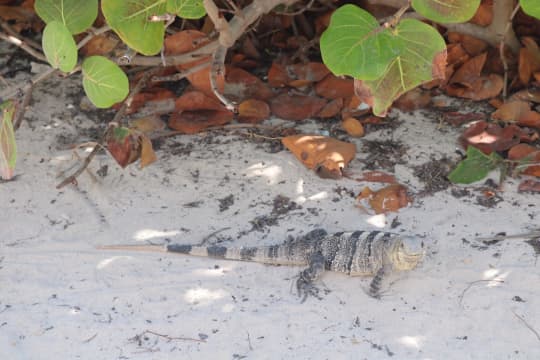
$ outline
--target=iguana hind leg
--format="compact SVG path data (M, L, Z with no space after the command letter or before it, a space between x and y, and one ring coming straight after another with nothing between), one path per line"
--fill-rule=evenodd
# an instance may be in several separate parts
M297 287L298 295L302 297L301 303L305 301L309 295L311 295L319 299L322 299L319 295L319 289L313 284L316 280L320 278L325 269L325 259L321 252L317 252L311 256L309 260L309 267L300 272L299 277L296 283Z

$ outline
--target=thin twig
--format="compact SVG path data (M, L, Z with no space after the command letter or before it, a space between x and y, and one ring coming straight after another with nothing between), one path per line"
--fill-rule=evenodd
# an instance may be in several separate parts
M504 281L502 280L493 279L491 280L479 280L471 282L468 286L464 289L459 297L459 305L461 306L465 293L474 285L483 282L493 282L504 283Z
M111 29L109 25L105 25L97 29L92 28L87 31L88 32L87 36L80 41L77 45L77 49L80 49L85 45L93 38L99 35L108 31Z
M47 60L44 55L39 52L25 42L19 38L13 35L5 34L7 33L0 32L0 39L1 39L14 45L20 48L25 51L32 56L41 61L46 62L47 62Z
M24 37L11 28L8 22L0 18L0 28L1 26L8 35L11 35L20 39L24 42L38 51L42 51L41 45L33 40L28 38Z
M512 311L515 316L520 320L521 320L524 325L533 332L537 339L540 341L540 333L534 329L531 325L527 323L525 319L517 314L513 311Z
M146 330L141 334L140 333L139 337L145 334L151 334L160 337L162 337L170 341L175 340L191 341L204 343L207 341L203 339L188 338L186 337L173 337L165 334L161 334L153 331L151 330Z
M499 48L499 53L501 61L503 65L504 72L503 83L503 91L502 95L505 101L507 97L508 77L508 66L505 54L504 53L505 47L505 43L507 34L511 28L513 19L519 10L521 4L517 3L508 20L498 48Z

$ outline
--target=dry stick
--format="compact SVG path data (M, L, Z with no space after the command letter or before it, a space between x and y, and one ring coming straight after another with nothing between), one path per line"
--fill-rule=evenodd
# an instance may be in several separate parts
M41 45L31 39L24 37L11 28L11 27L8 23L8 22L0 18L0 26L7 34L15 37L20 39L31 47L38 51L42 51Z
M44 62L48 62L44 55L40 53L22 40L17 37L13 35L9 35L2 32L0 32L0 39L15 45L28 53L34 57Z
M78 176L88 167L90 163L104 143L115 124L121 125L121 119L127 109L131 104L136 94L140 92L140 90L146 86L151 76L161 69L155 68L147 71L142 77L133 89L128 97L117 112L107 128L101 137L100 141L97 143L78 169L71 175L64 179L61 183L56 186L57 190L71 183L75 183Z
M82 39L77 45L77 49L80 49L85 45L93 38L96 36L106 32L110 30L111 28L107 25L104 26L97 29L92 28L87 31L88 33L85 38Z
M499 52L500 56L503 66L504 71L503 86L503 98L505 101L507 97L508 75L508 66L504 52L505 46L505 41L506 35L510 29L512 24L513 19L519 10L521 4L517 3L508 20L507 21L506 27L502 36L499 46Z
M168 335L155 332L151 330L145 330L142 334L138 335L141 336L146 333L151 334L160 337L162 337L170 341L175 340L191 341L200 342L206 342L206 340L202 339L189 338L183 337L172 337Z
M539 332L534 329L531 325L527 323L525 319L517 314L513 311L512 311L515 316L520 320L521 320L526 327L531 330L539 341L540 341L540 336Z
M493 279L491 280L479 280L471 282L468 286L464 289L459 297L459 305L461 306L465 293L474 285L483 282L495 282L504 283L504 281L502 280Z

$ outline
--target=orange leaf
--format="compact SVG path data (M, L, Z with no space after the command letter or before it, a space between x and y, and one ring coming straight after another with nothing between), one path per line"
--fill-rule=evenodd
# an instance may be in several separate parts
M512 101L505 103L496 110L492 115L492 119L508 122L514 122L521 118L523 114L524 114L530 111L530 105L526 101Z
M396 178L392 175L385 173L381 171L367 171L363 173L361 178L356 179L357 181L376 182L387 183L392 184L397 183L397 182Z
M140 165L141 169L149 165L157 160L157 157L154 151L152 146L152 142L150 140L146 135L142 134L139 139L140 139L141 144Z
M315 96L301 95L290 95L286 93L283 93L274 98L270 102L270 107L273 114L278 117L289 120L304 120L304 119L316 116L326 104L326 100Z
M483 67L485 63L487 57L487 53L482 53L482 54L472 58L463 64L453 75L449 82L451 84L458 83L466 87L472 87L472 81L476 80L480 75Z
M239 68L229 67L226 73L226 79L224 91L227 96L234 100L240 101L245 99L252 98L260 100L266 100L274 96L274 94L268 85L257 77L244 70Z
M362 137L365 133L365 131L363 125L356 119L352 117L351 117L344 119L341 124L342 128L351 136L356 137Z
M395 212L402 208L407 206L412 200L407 194L407 189L403 185L397 184L392 184L375 192L368 201L370 205L376 214L391 212Z
M540 181L536 181L531 179L527 179L520 183L518 188L518 192L540 192Z
M315 90L316 94L322 97L329 99L344 98L348 98L354 95L354 87L353 80L349 79L339 78L329 73L326 77L315 85Z
M508 155L508 159L513 160L521 160L525 161L525 165L529 163L534 164L525 168L521 173L538 177L540 177L540 149L539 149L527 144L517 144L510 149Z
M356 145L349 143L340 141L329 137L314 135L293 135L282 138L282 143L308 168L316 171L319 176L325 178L340 178L342 175L342 169L354 158L356 151Z
M196 111L184 111L180 113L173 113L169 119L168 126L175 130L180 131L186 134L193 134L210 127L223 125L228 123L233 119L233 114L227 111L205 110L198 110Z
M212 97L207 96L206 94L200 91L188 91L183 94L176 100L175 105L176 110L186 111L207 110L226 111L226 109L219 101Z
M335 99L328 102L317 115L317 117L324 118L328 118L333 117L339 114L339 113L343 107L343 99L341 98L337 98L339 99Z

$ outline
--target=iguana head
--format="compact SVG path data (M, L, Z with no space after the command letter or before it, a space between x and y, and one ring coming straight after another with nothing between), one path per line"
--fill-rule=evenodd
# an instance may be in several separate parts
M392 262L393 268L400 271L405 270L410 270L414 269L423 257L425 252L424 250L423 243L418 237L402 237L400 241L396 241L395 246L392 250L391 255Z

